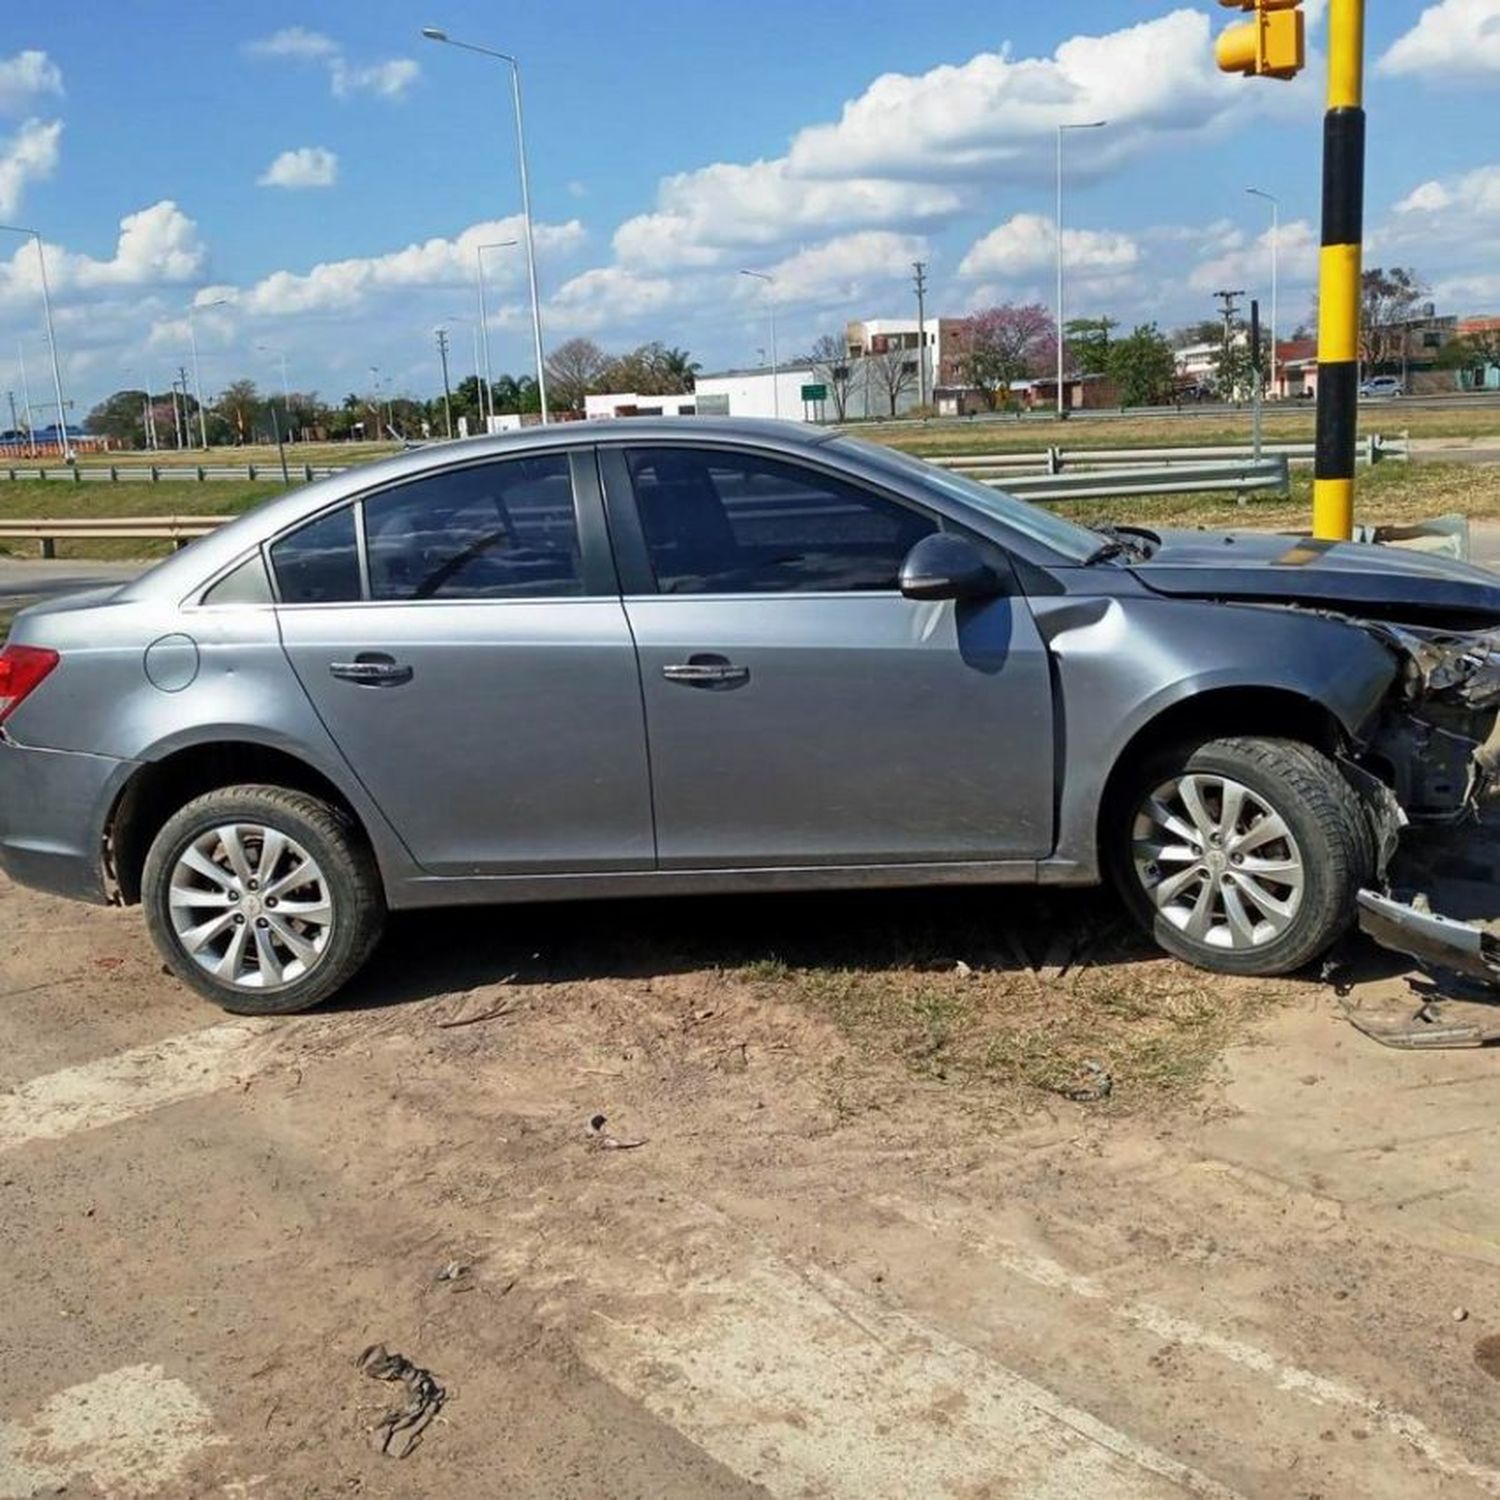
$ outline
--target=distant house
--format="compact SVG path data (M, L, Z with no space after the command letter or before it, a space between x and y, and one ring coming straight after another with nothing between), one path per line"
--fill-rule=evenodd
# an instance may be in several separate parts
M1460 385L1464 390L1500 390L1500 358L1479 357L1459 371ZM1500 350L1500 315L1480 315L1461 319L1456 326L1457 338L1472 339L1482 335L1490 350Z

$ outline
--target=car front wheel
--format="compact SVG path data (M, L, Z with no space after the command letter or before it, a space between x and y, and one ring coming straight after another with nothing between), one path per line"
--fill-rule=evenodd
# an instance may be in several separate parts
M334 994L363 965L381 934L385 910L378 872L359 831L342 811L313 796L272 786L244 785L212 791L189 802L165 823L150 847L143 872L142 895L149 931L174 975L228 1011L245 1014L282 1014L305 1009Z
M1354 921L1357 889L1369 881L1374 850L1367 817L1357 795L1330 758L1308 745L1281 739L1227 738L1158 755L1143 766L1116 821L1112 854L1116 880L1131 911L1165 950L1202 968L1241 975L1274 975L1296 970L1322 954Z

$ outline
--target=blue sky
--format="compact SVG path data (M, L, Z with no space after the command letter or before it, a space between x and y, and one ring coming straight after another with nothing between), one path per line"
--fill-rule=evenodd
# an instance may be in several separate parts
M38 226L47 240L67 386L81 408L121 384L162 386L189 346L183 309L193 300L207 390L243 373L274 386L283 348L293 384L333 397L370 387L372 363L396 389L433 389L432 324L452 318L459 372L472 364L474 244L516 234L519 205L506 75L497 65L419 38L422 23L512 51L522 59L547 342L584 332L612 350L652 337L688 347L709 367L752 360L765 341L760 288L735 273L745 264L774 272L786 354L855 316L909 315L909 260L930 262L933 311L956 314L995 299L1051 299L1052 131L1060 120L1108 117L1104 131L1069 137L1070 311L1173 324L1209 314L1216 285L1267 292L1266 207L1243 192L1254 183L1282 197L1283 330L1306 314L1315 259L1322 77L1322 0L1308 0L1315 62L1295 84L1222 78L1212 68L1211 37L1235 16L1217 6L1131 0L913 9L909 3L708 5L413 3L208 5L59 0L0 16L0 219ZM1500 311L1500 144L1492 119L1500 72L1500 0L1382 0L1371 8L1369 258L1416 265L1451 312ZM0 378L14 385L21 339L35 390L44 361L32 252L0 240ZM530 365L520 252L488 252L495 368Z

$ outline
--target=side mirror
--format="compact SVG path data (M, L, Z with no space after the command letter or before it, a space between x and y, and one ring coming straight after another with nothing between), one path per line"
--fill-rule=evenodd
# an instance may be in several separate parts
M994 597L1005 591L1001 578L971 541L951 533L932 533L916 543L903 562L899 578L899 589L906 598L922 600L956 600Z

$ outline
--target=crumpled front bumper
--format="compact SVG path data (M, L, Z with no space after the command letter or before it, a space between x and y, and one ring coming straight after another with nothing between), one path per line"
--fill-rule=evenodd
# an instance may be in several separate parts
M1404 903L1367 889L1358 893L1360 929L1381 946L1406 955L1425 965L1431 965L1486 984L1500 984L1500 942L1482 929L1433 912L1418 904Z

